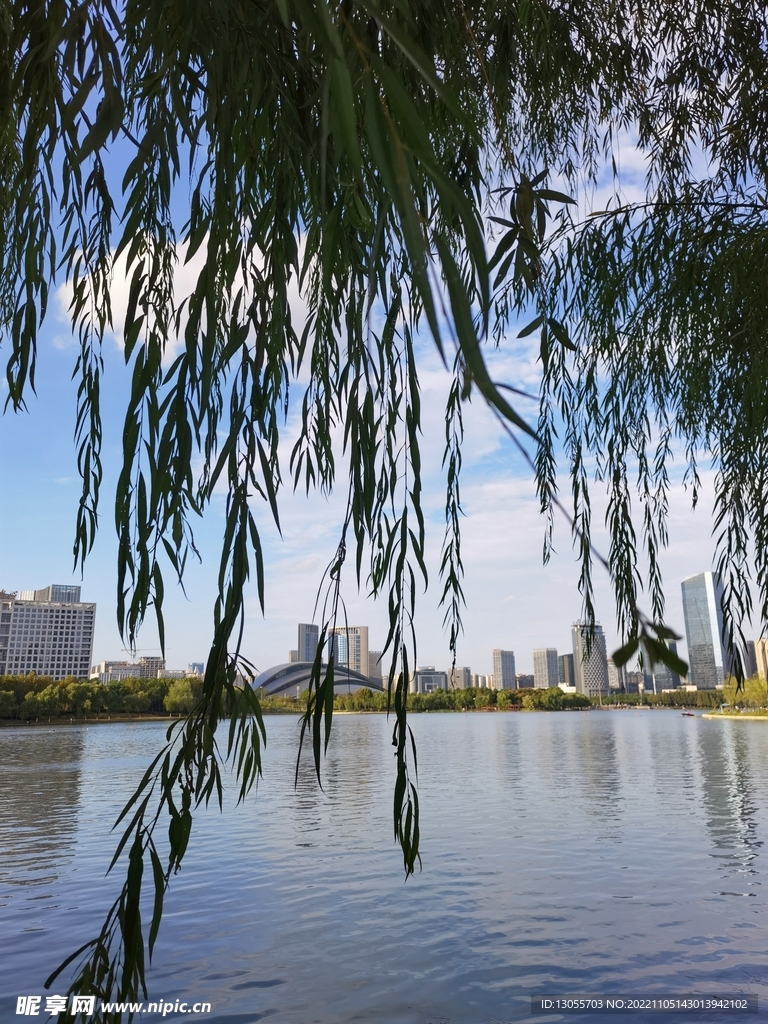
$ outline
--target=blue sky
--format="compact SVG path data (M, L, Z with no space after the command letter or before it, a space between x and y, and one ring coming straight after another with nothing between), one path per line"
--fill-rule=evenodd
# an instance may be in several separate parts
M570 652L570 625L579 615L578 571L566 522L557 523L556 554L547 567L542 566L543 523L539 515L531 473L477 395L465 411L463 549L467 605L458 661L479 672L491 672L493 647L514 649L519 671L532 671L532 648L548 645ZM81 580L72 565L72 546L79 487L74 442L76 384L70 379L77 352L66 313L67 288L61 285L41 332L36 395L28 394L28 412L0 416L0 586L12 591ZM296 646L296 623L310 620L321 575L335 551L343 515L343 488L328 499L283 491L281 500L282 540L277 534L265 505L258 508L267 562L265 616L261 615L254 587L249 591L244 652L260 669L285 660L289 649ZM119 466L123 410L129 382L118 337L107 337L102 392L105 472L99 536L81 579L83 599L98 603L93 661L125 657L115 619L116 549L112 505ZM444 507L441 467L444 438L443 412L449 381L431 342L424 341L419 352L424 429L423 454L431 587L418 601L418 663L446 667L450 658L443 628L438 573ZM188 563L185 596L168 575L165 606L168 666L177 668L205 658L210 637L220 538L223 530L223 497L217 498L195 530L203 565ZM683 633L679 580L712 567L711 513L712 473L703 472L704 492L695 514L679 482L684 466L671 473L670 548L662 560L667 589L669 625ZM512 334L499 352L489 353L494 378L537 391L537 337L518 341ZM351 567L343 592L350 624L369 624L371 649L380 648L386 635L386 607L357 592ZM609 650L618 645L609 582L596 566L597 613L606 630ZM137 653L157 653L158 639L151 619L141 631ZM299 406L298 389L294 389L283 449L290 452ZM623 184L630 192L643 171L641 162L632 163L625 155ZM595 490L595 546L608 550L601 527L603 502ZM116 322L125 309L126 283L115 276ZM590 202L599 208L602 196L595 193ZM521 413L526 411L525 399L516 400ZM180 276L190 280L193 263Z

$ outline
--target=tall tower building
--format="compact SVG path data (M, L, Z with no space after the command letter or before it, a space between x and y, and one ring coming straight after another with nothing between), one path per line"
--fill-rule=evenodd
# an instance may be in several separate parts
M368 626L340 626L332 630L333 636L335 661L340 666L345 666L365 676L369 676Z
M760 679L768 681L768 639L760 639L755 642L755 650L757 673Z
M317 625L300 623L298 625L298 636L297 659L300 662L314 662L319 640L319 629Z
M605 636L601 626L596 622L591 640L589 638L589 627L583 623L575 623L572 628L572 632L575 684L577 691L587 696L607 695L609 691L607 657Z
M626 666L617 666L610 656L607 660L607 664L609 691L614 692L626 692Z
M544 648L542 649L534 649L533 653L534 675L534 687L538 689L546 689L558 686L559 681L557 648Z
M558 670L559 684L563 686L571 687L575 686L575 680L574 659L573 654L566 654L558 657Z
M714 689L722 683L729 667L722 641L722 585L717 573L705 572L683 580L681 587L689 665L689 680L700 689Z
M678 674L663 664L659 663L654 666L652 678L653 692L660 693L664 690L676 689L680 687L680 679ZM666 640L667 646L672 653L677 655L677 643L673 640Z
M492 655L493 659L493 671L494 687L496 690L515 689L517 685L516 680L516 672L514 652L501 649L493 649Z
M23 591L17 595L0 592L0 674L19 675L34 673L59 680L72 676L85 680L89 678L93 645L96 604L80 602L80 586L52 585L41 590Z

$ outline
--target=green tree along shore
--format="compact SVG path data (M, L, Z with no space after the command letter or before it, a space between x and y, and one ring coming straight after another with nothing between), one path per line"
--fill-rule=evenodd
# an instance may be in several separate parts
M100 719L105 716L188 714L202 697L202 679L198 677L149 679L136 677L106 684L82 681L73 677L57 682L46 676L0 676L0 719L25 721L57 718ZM591 700L582 694L564 693L560 688L507 690L468 689L440 690L426 694L410 694L408 700L409 710L416 712L486 710L579 710L598 704L714 708L723 703L742 708L768 708L768 684L762 679L751 679L737 692L733 683L721 691L673 691L661 694L616 694ZM336 694L334 701L335 711L387 711L387 693L362 689L348 694ZM263 713L295 713L304 709L307 697L304 693L298 700L293 696L259 696Z

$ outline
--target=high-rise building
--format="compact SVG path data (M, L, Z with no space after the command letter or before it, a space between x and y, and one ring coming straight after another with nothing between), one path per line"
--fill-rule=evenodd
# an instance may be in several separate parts
M52 585L41 590L23 591L18 596L0 591L0 674L19 675L34 673L58 680L71 676L86 680L89 676L93 645L96 604L80 602L80 587Z
M472 675L470 667L466 666L456 666L449 670L449 687L453 689L464 689L471 688L472 684Z
M318 625L299 623L298 628L298 661L303 662L314 662L319 640L319 630Z
M365 676L369 674L368 626L340 626L332 630L333 638L335 661L338 666L345 666Z
M626 692L626 668L624 665L620 666L616 665L612 658L607 658L608 686L610 692Z
M589 626L583 623L574 623L572 629L573 652L575 675L575 685L578 692L588 696L607 695L609 691L607 657L605 636L601 626L596 623L591 637Z
M680 686L680 679L678 674L662 663L658 663L653 666L652 680L653 692L660 693L665 690L678 689ZM677 643L673 640L666 640L667 646L672 653L677 655Z
M378 651L369 651L368 658L368 678L381 684L382 682L382 666L381 664L382 652Z
M534 687L538 689L546 689L558 686L559 679L558 668L558 654L556 648L545 648L541 649L534 649L533 653L534 673Z
M575 683L574 658L572 654L566 654L558 657L558 671L559 683L561 686L574 687Z
M487 688L487 675L479 673L472 673L472 687L476 689L483 689Z
M757 674L756 646L754 641L746 641L746 645L744 667L744 675L746 679L753 679Z
M493 668L494 684L495 688L499 690L512 689L516 688L516 673L514 652L510 650L497 649L493 649Z
M729 665L722 642L722 585L717 573L705 572L684 580L681 585L689 665L689 681L699 689L714 689L722 683L729 669Z
M534 678L533 674L528 674L518 673L516 676L516 688L521 689L530 689L534 688Z
M768 681L768 639L760 639L755 642L755 650L757 673L760 679Z
M288 663L298 663L300 659L298 649L293 649L288 651Z
M189 663L187 670L187 675L192 676L201 676L205 674L205 663Z

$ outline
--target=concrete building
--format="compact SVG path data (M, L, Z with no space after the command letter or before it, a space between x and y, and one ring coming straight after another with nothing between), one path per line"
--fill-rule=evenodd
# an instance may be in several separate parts
M454 689L466 689L471 687L472 683L472 675L470 667L466 666L456 666L449 670L449 688Z
M444 671L438 671L432 666L421 666L416 668L415 672L411 675L409 689L410 693L428 693L433 692L439 689L448 689L448 674Z
M521 689L523 688L528 689L534 688L534 676L531 674L526 674L518 673L516 676L516 688Z
M558 670L559 684L561 688L568 687L568 688L575 687L575 681L574 658L572 654L566 654L558 657Z
M166 667L166 663L164 658L157 656L139 657L138 666L139 670L137 674L142 678L160 678L165 676Z
M319 629L317 625L300 623L298 625L298 642L297 649L299 662L314 662L319 640Z
M575 676L575 685L578 692L588 696L608 695L609 691L607 657L605 636L601 626L596 623L591 638L589 627L583 623L574 623L572 627L572 635Z
M103 661L91 667L89 677L91 681L97 680L103 684L114 682L129 678L139 677L140 673L135 663L130 663L126 661Z
M0 591L0 675L22 675L34 673L58 680L71 676L86 680L89 676L93 646L96 604L80 602L80 587L68 585L52 585L41 590L23 591L17 594Z
M476 673L472 673L472 687L476 689L483 689L487 688L487 678L486 674Z
M369 677L369 671L368 626L340 626L332 630L335 660L337 665L347 667L364 676Z
M758 639L755 643L755 650L757 673L760 679L768 681L768 639Z
M684 580L681 585L689 666L689 681L699 689L714 689L721 685L730 668L722 640L722 585L717 573L705 572Z
M368 678L382 685L382 663L381 665L382 652L378 651L369 651L368 656Z
M188 663L187 674L189 676L203 676L205 673L205 663Z
M499 690L512 689L516 688L516 675L515 656L513 650L493 649L493 672L495 688Z
M653 691L658 694L666 690L674 690L680 687L680 678L678 674L671 669L661 663L657 663L653 668L652 677L652 683ZM666 641L668 647L671 652L677 655L677 645L675 641L671 640Z
M756 648L755 641L746 641L746 646L744 668L744 674L746 679L753 679L758 673L757 669Z
M300 662L298 649L293 649L288 652L288 663L292 664Z
M608 682L609 692L626 692L626 666L617 666L610 656L607 660Z
M534 687L538 689L546 689L558 686L559 681L557 648L544 648L542 649L534 649L533 653L534 673Z

